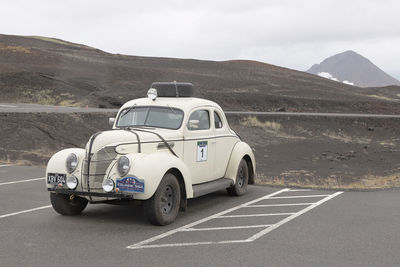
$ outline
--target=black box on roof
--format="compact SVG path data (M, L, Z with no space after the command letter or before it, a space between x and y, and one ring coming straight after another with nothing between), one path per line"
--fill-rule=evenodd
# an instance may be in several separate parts
M153 88L157 90L157 96L160 97L193 97L194 95L194 87L192 83L184 82L153 82L151 86L151 88Z

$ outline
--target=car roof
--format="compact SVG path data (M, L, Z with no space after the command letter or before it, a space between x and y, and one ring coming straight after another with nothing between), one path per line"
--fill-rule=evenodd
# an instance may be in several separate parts
M129 101L122 106L121 110L136 104L138 106L161 106L178 108L182 110L186 113L193 109L193 108L205 106L211 106L222 110L220 106L216 103L212 101L204 99L197 98L191 97L158 97L154 101L148 98L142 98L136 99Z

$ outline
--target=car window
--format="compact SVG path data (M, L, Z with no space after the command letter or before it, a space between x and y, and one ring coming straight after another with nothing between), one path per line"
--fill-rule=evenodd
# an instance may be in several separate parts
M223 124L222 126L222 121L219 115L215 110L214 112L214 118L215 128L217 129L222 128Z
M153 107L136 107L134 108L127 108L126 111L122 111L117 122L117 127L138 126L145 126L163 128L172 129L176 129L180 128L183 118L183 112L180 110L175 108Z
M192 113L189 118L188 129L191 130L203 130L210 129L210 125L209 112L206 110L197 110Z

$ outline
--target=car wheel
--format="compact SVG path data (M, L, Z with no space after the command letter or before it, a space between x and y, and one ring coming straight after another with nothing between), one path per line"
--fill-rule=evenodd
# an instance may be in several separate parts
M239 196L245 194L247 190L247 188L249 177L249 171L247 163L243 158L240 162L237 173L236 178L236 183L227 189L227 191L230 195L235 196Z
M88 203L88 200L84 198L73 195L50 193L50 197L51 203L55 211L59 213L60 214L69 216L74 215L80 214L86 207Z
M145 212L149 221L153 224L158 225L166 225L172 223L178 215L180 204L181 199L180 188L177 178L172 174L169 173L165 174L158 187L154 195L150 199L146 200L144 204Z

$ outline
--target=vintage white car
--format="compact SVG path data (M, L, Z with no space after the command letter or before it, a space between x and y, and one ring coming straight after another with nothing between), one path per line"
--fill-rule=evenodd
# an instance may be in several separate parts
M110 123L114 125L111 130L95 133L90 139L85 149L77 148L64 149L53 155L46 166L47 187L53 208L62 215L75 215L81 213L89 203L117 203L135 200L143 201L145 212L150 222L157 225L165 225L174 221L179 211L186 209L187 199L194 198L219 190L226 189L230 195L238 196L246 193L247 185L254 182L256 164L252 150L229 126L224 113L219 105L211 101L192 97L194 92L193 85L189 83L159 83L152 84L147 97L133 100L123 105L115 118L110 118Z

